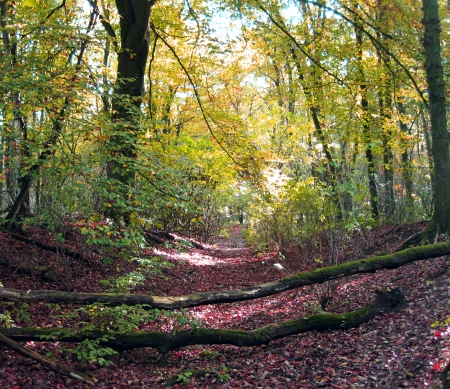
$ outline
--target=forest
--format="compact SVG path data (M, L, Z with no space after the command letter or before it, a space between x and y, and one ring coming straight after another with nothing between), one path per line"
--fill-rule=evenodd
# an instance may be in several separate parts
M450 164L447 114L450 85L450 2L441 0L0 0L0 377L0 388L373 388L450 389Z

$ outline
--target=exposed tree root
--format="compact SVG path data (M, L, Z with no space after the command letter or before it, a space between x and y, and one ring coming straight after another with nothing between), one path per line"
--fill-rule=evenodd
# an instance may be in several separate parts
M422 231L413 235L407 239L403 245L398 250L403 250L414 247L424 245L428 243L432 242L432 244L436 244L440 233L440 228L437 224L432 221L431 220L427 227Z

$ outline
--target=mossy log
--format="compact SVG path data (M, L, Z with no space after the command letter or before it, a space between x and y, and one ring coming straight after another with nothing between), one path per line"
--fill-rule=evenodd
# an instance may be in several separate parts
M308 317L271 324L252 330L234 330L198 328L171 333L155 331L124 334L109 332L94 331L82 333L75 333L72 329L32 328L0 328L0 332L12 339L19 341L43 341L43 336L51 341L74 342L80 342L85 339L91 339L108 338L102 344L117 350L123 350L144 347L152 347L162 353L195 344L228 344L238 346L257 346L267 344L274 340L309 331L322 331L353 328L374 318L377 313L402 310L407 304L405 297L398 288L387 292L377 291L377 295L373 302L364 307L344 314L320 313Z
M100 303L112 305L119 305L124 304L128 305L147 304L150 308L167 309L177 309L203 305L234 302L260 298L276 294L280 292L314 284L319 284L328 281L363 273L371 273L384 269L395 269L412 262L441 256L450 255L450 242L411 248L388 255L378 256L306 272L296 274L276 281L236 290L203 292L179 296L170 297L113 293L79 293L45 290L20 290L5 288L0 288L0 301L25 302L41 302L85 304Z

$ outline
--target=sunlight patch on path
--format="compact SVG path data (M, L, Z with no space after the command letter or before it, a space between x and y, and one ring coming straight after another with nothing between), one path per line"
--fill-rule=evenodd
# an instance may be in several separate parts
M189 252L180 252L176 250L165 250L153 249L153 254L177 261L185 261L193 266L216 266L220 264L237 264L246 262L263 261L263 257L256 258L251 256L251 248L247 247L246 243L242 236L242 231L245 227L241 225L235 225L230 228L230 234L228 237L224 236L218 236L213 239L213 244L203 244L204 250L199 249L189 248ZM180 241L182 238L175 235Z
M153 250L154 254L160 256L170 259L188 262L190 265L197 266L214 266L220 264L233 264L247 262L249 261L248 254L248 250L244 250L241 248L229 248L225 249L217 248L212 248L221 255L219 256L214 255L214 250L210 255L204 252L199 251L181 252L180 253L175 251L169 252L163 251L156 249Z

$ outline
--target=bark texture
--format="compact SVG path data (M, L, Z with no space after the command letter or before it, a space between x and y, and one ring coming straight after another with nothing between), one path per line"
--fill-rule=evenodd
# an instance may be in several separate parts
M450 233L450 168L449 145L449 135L447 127L445 88L441 53L440 32L441 31L437 0L423 0L423 11L424 15L423 22L425 29L423 43L425 54L425 66L428 88L432 142L432 154L434 162L434 209L432 219L427 229L428 236L438 233Z
M144 79L149 47L149 22L151 9L156 1L152 0L116 0L116 6L120 16L120 47L117 51L118 60L117 75L112 102L112 115L113 129L107 146L109 157L107 164L107 170L108 178L121 184L119 196L123 198L128 198L129 188L134 184L135 172L133 166L136 155L136 146L139 127L139 117L141 106L141 99L144 94ZM115 220L122 215L127 222L128 215L117 209L113 209L108 211Z

